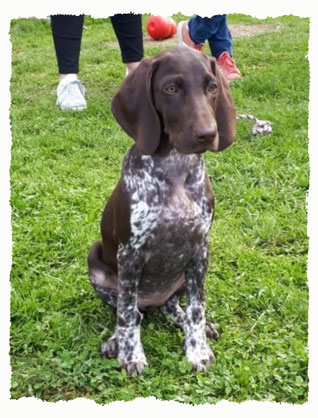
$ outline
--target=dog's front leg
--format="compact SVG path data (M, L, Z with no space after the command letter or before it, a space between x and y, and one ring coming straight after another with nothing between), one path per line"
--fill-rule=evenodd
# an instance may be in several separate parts
M195 370L205 371L207 364L211 363L214 359L214 355L207 343L206 336L206 331L204 285L204 279L208 263L208 245L205 244L200 247L198 254L188 264L185 275L186 282L187 302L185 323L184 327L186 339L185 344L185 350L186 356L189 362Z
M120 366L126 369L129 375L135 372L139 375L142 373L143 368L147 366L147 362L140 339L140 325L142 316L137 307L137 296L138 286L143 264L138 251L134 251L129 245L119 247L117 258L118 258L119 294L118 292L116 334L118 345L118 359Z

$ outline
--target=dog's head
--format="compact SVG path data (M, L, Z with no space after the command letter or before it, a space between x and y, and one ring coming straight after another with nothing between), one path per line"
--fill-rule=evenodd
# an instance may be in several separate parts
M163 132L168 136L171 144L181 153L200 153L207 150L219 151L224 149L233 143L235 134L236 115L231 93L227 82L218 67L214 58L209 58L200 52L186 47L177 47L150 58L143 59L138 67L128 75L115 95L112 102L112 111L118 122L128 135L135 139L139 151L144 154L152 154L157 150Z

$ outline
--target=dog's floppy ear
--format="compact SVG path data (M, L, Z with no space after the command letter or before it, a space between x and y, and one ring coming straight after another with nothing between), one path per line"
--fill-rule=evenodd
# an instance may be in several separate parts
M236 129L236 113L234 104L231 92L229 85L222 72L219 68L215 58L210 57L210 61L213 74L216 76L218 85L218 90L216 102L216 119L218 128L219 138L219 142L217 151L221 151L229 146L234 142Z
M116 119L120 125L128 135L135 139L137 147L142 154L153 154L159 146L161 131L161 127L159 118L154 106L152 98L152 91L151 87L153 74L157 66L154 58L144 58L140 63L138 67L131 72L124 80L121 86L115 95L112 101L112 111Z

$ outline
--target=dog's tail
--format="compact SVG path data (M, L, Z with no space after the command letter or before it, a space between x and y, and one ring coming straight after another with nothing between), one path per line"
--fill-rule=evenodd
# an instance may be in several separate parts
M89 269L89 275L91 279L91 273L93 273L95 269L96 270L102 270L106 267L104 261L103 263L102 254L102 241L100 240L93 244L88 254L87 260Z
M103 260L103 251L102 242L101 240L94 243L91 248L87 257L89 278L91 283L99 297L105 302L115 307L117 303L117 295L118 291L117 286L117 275L107 266Z

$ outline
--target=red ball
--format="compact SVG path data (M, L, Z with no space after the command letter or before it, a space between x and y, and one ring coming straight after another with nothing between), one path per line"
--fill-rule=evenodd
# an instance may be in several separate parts
M147 23L146 28L149 35L155 40L164 39L168 38L170 36L171 28L171 24L168 19L168 18L160 16L152 16L148 19Z
M170 25L170 32L169 37L171 37L175 35L177 31L177 25L175 21L170 17L168 17L168 18Z

